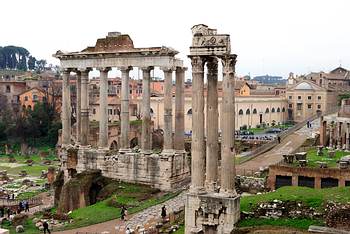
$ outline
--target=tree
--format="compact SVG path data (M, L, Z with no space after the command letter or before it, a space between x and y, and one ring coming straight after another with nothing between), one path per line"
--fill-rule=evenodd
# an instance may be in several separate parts
M34 70L36 66L36 61L35 57L31 56L29 56L28 63L28 69L30 70Z

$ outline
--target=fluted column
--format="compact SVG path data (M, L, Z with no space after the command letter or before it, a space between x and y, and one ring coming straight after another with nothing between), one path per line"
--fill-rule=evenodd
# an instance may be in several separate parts
M63 77L62 98L62 111L61 115L62 123L62 146L66 146L70 144L71 144L71 112L70 91L70 86L69 82L70 82L69 76L70 74L70 70L64 70L63 73Z
M99 100L100 108L99 112L100 116L99 117L99 140L98 144L99 148L105 149L108 148L108 76L108 72L111 68L101 68L100 71L100 89Z
M173 69L171 68L162 68L165 77L164 80L164 132L164 138L163 153L167 154L168 153L173 153L173 146L172 125L172 77Z
M341 141L342 134L341 133L341 128L342 124L343 123L339 122L337 124L337 149L340 150L342 146Z
M78 71L75 73L77 74L76 85L76 142L79 146L80 145L81 139L81 130L80 132L81 126L81 73L82 72Z
M120 147L120 152L125 152L130 151L129 136L129 130L130 126L129 117L129 73L131 69L131 67L121 67L120 69L122 74L121 95L121 130Z
M236 59L236 55L222 57L223 71L222 93L221 116L221 131L222 135L221 140L221 184L220 193L226 194L234 196L236 193L234 185L235 170L234 145L234 115L235 117L234 108L234 72Z
M175 123L174 144L174 148L177 152L181 152L181 153L185 152L184 143L184 81L186 68L177 67L176 72L176 78L175 105Z
M86 69L81 71L81 123L80 130L81 134L80 139L80 144L83 146L87 146L89 143L88 136L89 138L89 93L88 91L89 77L88 77L90 69Z
M207 111L206 126L206 134L207 138L206 147L206 176L205 185L207 191L214 192L216 188L217 183L218 153L219 148L218 141L218 94L217 90L218 68L218 63L216 58L210 58L207 62L207 71L208 69L207 78L207 106L206 113Z
M350 131L350 124L348 123L346 123L346 137L345 148L346 150L350 150L349 145L349 139L350 135L349 137Z
M152 149L151 146L151 126L150 105L150 71L154 68L152 67L143 67L142 70L143 74L142 87L142 122L141 143L141 152L145 154L150 154Z
M188 56L191 58L192 70L192 131L191 162L191 186L190 190L193 192L200 192L204 190L204 182L205 160L205 153L204 146L205 148L204 135L204 59L199 56Z

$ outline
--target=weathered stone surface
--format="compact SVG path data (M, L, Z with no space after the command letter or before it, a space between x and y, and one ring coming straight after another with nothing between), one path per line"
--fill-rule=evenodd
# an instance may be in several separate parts
M24 231L24 227L22 225L18 225L17 227L16 225L16 233L23 233Z

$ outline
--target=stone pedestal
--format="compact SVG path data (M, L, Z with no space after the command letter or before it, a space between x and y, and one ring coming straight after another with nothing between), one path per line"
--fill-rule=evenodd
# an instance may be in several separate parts
M232 197L226 196L216 193L209 193L200 195L196 194L189 193L187 195L185 207L185 234L200 233L213 233L228 234L232 232L236 224L240 218L240 196L236 196Z

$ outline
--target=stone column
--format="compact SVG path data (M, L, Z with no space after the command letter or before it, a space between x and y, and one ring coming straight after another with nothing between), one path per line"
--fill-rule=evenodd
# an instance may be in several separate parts
M183 153L185 152L184 143L184 81L186 68L177 67L176 72L176 83L175 104L175 124L174 145L174 149L178 152Z
M323 116L321 116L320 121L320 144L321 146L325 146L326 144L326 130L327 122L325 121L324 120Z
M342 135L341 131L342 133L341 128L342 124L343 123L339 122L337 124L337 149L340 150L342 146L341 145L341 139Z
M150 71L154 68L152 67L143 67L142 70L143 74L142 87L142 123L141 144L141 152L145 154L150 154L152 153L151 142L151 126L150 105Z
M162 68L163 71L165 76L164 83L164 138L163 153L166 154L173 154L174 152L173 148L172 127L172 75L173 69L171 68Z
M90 69L86 69L81 71L81 128L80 130L81 134L80 141L82 146L87 146L89 143L89 91L88 86L89 88L89 77L88 77Z
M207 71L208 69L207 78L207 102L206 117L206 134L207 138L206 147L206 175L205 186L207 191L212 192L216 191L218 175L217 171L218 167L218 152L219 148L218 141L218 96L217 88L218 72L218 65L217 58L210 58L207 62Z
M329 128L329 147L332 148L333 148L333 133L334 127L333 129L333 124L332 122Z
M63 77L62 98L62 110L61 114L62 124L62 146L66 146L70 144L71 144L71 112L70 91L70 86L69 82L70 82L69 76L70 74L70 70L64 70L63 73Z
M350 135L349 137L350 131L350 124L348 123L346 123L346 137L345 148L346 150L350 150L349 145L349 139Z
M122 67L120 68L122 75L122 81L121 86L122 84L121 91L121 127L120 148L120 152L130 152L129 135L130 122L129 119L129 72L131 69L131 67Z
M108 72L111 68L101 68L100 71L100 82L99 80L100 86L99 101L100 107L99 114L99 140L98 144L99 148L103 149L107 149L108 147Z
M234 101L234 75L236 59L236 55L229 55L222 58L223 70L222 94L221 115L221 170L221 184L220 193L226 194L231 196L235 196L237 194L235 190L234 183L235 172L234 143Z
M79 71L77 71L76 88L76 142L79 146L80 145L81 139L81 72Z
M204 58L199 56L189 56L191 60L192 68L192 133L191 158L191 184L190 191L195 193L204 191L204 180L205 162L205 158L204 125Z

